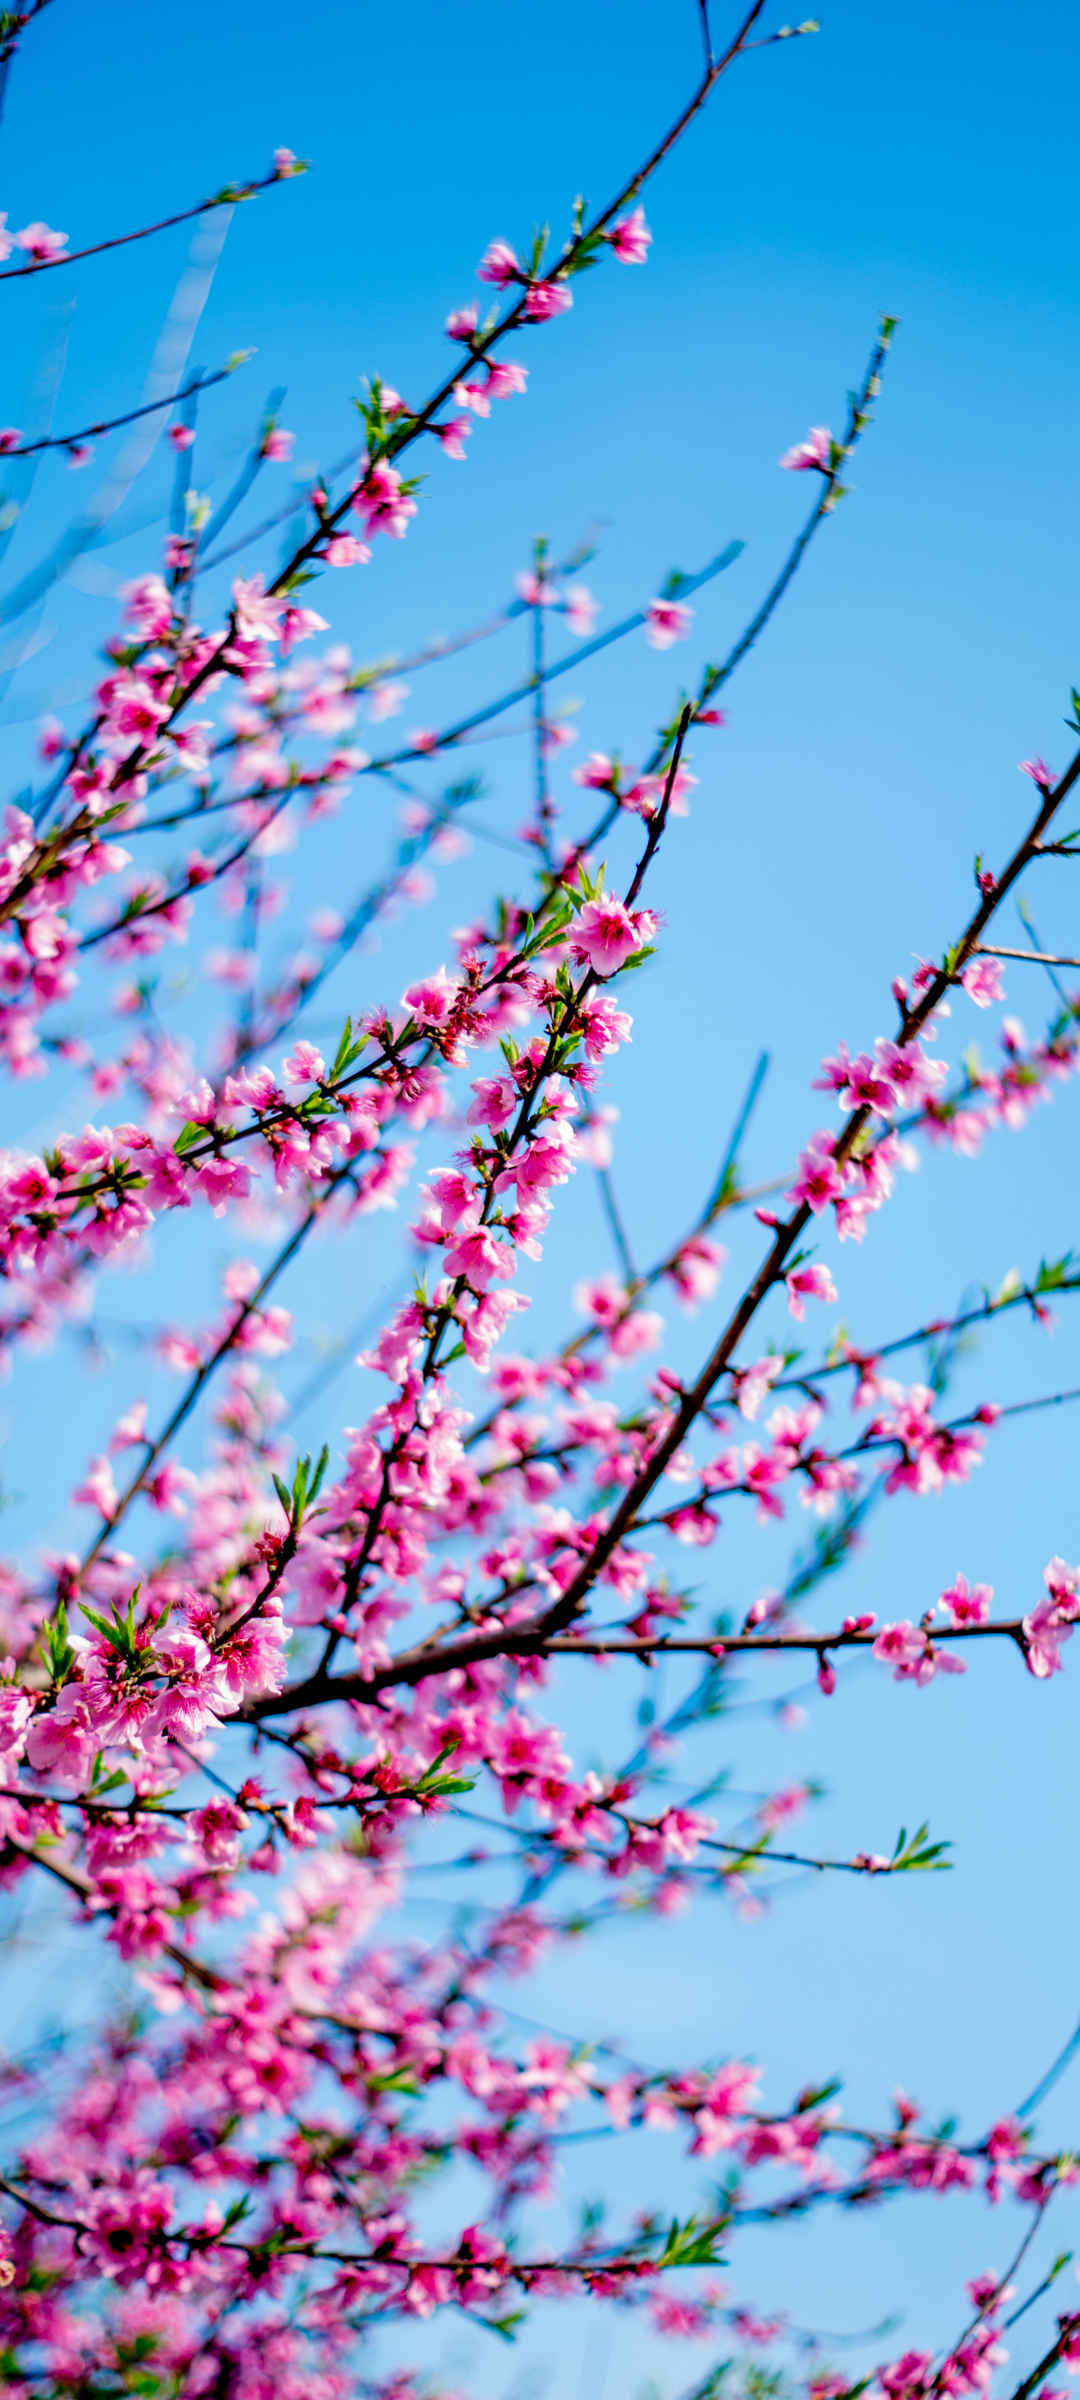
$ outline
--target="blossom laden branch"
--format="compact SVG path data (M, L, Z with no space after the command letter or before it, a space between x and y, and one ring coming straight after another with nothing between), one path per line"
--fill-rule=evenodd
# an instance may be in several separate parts
M147 238L226 206L231 207L306 171L306 162L298 161L291 152L284 149L277 151L271 173L246 183L230 183L204 201L144 226L73 251L67 249L67 236L37 222L12 235L5 230L6 218L0 224L0 259L8 258L15 247L25 252L23 263L16 267L0 265L0 281L18 279L58 267L64 267Z

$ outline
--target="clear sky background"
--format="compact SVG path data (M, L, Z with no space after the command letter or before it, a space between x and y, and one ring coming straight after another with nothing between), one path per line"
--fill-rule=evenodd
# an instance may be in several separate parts
M1035 749L1062 766L1077 647L1076 19L1072 8L833 2L820 35L745 60L646 196L655 245L645 272L609 264L577 285L573 314L528 338L529 392L475 431L467 466L434 457L409 541L317 596L360 658L464 627L505 597L537 531L562 550L602 526L591 582L609 621L738 536L744 557L699 600L691 643L662 659L636 639L562 690L582 703L580 744L641 755L680 683L733 640L789 544L809 492L775 462L811 422L839 424L883 308L902 319L882 398L845 502L731 697L729 730L696 740L694 812L667 840L653 892L666 920L659 956L634 985L635 1041L613 1075L619 1191L639 1256L655 1254L707 1190L759 1047L774 1059L744 1163L757 1176L782 1170L826 1106L809 1088L822 1052L889 1028L888 980L964 923L975 850L999 863L1031 806L1014 762ZM408 13L324 1L161 12L54 1L17 60L0 146L0 199L15 226L42 215L80 246L263 170L278 142L313 160L313 173L237 212L191 354L208 368L243 344L259 355L205 410L196 482L222 488L276 384L304 467L336 457L355 435L349 396L376 370L414 400L444 371L446 310L467 299L485 242L548 219L560 241L575 192L603 200L652 145L699 71L691 0L417 0ZM957 1846L952 1877L791 1886L760 1924L739 1925L719 1902L648 1940L626 1925L515 1997L535 2015L654 2060L724 2053L762 2058L778 2105L806 2078L845 2072L853 2116L880 2122L895 2082L974 2132L1025 2096L1080 2013L1075 1907L1076 1673L1042 1689L996 1651L924 1695L854 1670L796 1733L759 1711L696 1744L693 1775L729 1760L741 1791L818 1775L830 1792L807 1824L821 1851L882 1847L923 1815ZM1077 1097L1068 1087L1023 1135L994 1135L982 1165L935 1156L835 1266L844 1320L861 1341L883 1338L1077 1241ZM0 1399L11 1544L74 1541L87 1521L65 1498L120 1405L142 1390L163 1411L177 1388L129 1337L169 1316L205 1321L235 1236L207 1219L163 1228L153 1262L102 1287L116 1342L96 1377L68 1345L28 1365ZM939 1501L894 1501L847 1578L815 1605L916 1615L959 1568L994 1583L1003 1611L1031 1606L1049 1553L1077 1556L1077 1416L1067 1408L999 1430L973 1483ZM738 2295L813 2327L864 2328L902 2304L907 2338L927 2347L959 2330L961 2279L1008 2257L1016 2226L955 2198L742 2239ZM43 360L66 338L59 430L134 404L191 243L189 229L3 293L0 419L33 428ZM119 585L155 558L172 461L160 446L101 544L0 633L20 671L0 710L8 791L23 781L47 707L71 724ZM709 2359L543 2312L521 2368L465 2329L427 2350L464 2388L632 2400L648 2373L674 2394ZM507 868L481 846L336 985L318 1024L399 992ZM335 1253L312 1251L281 1295L304 1329L333 1339L399 1272L396 1228L378 1219ZM956 1381L957 1401L1020 1398L1080 1382L1072 1300L1051 1343L1017 1319L994 1328ZM396 838L389 796L364 782L296 869L298 910L362 889ZM560 1333L583 1259L609 1264L593 1181L583 1175L559 1212L536 1290L530 1341ZM116 445L79 476L50 459L3 562L0 608L102 483ZM417 681L400 724L439 723L500 690L524 660L523 628ZM711 1604L740 1608L781 1573L801 1523L763 1540L736 1513L699 1573ZM511 833L527 812L529 753L514 734L473 757L489 781L484 822ZM40 1142L86 1103L61 1077L15 1096L6 1138ZM670 2142L632 2143L639 2195L685 2208L693 2184ZM1038 928L1052 947L1078 948L1072 868L1028 883ZM371 1405L370 1385L352 1369L299 1429L313 1445ZM1080 2070L1054 2094L1045 2129L1063 2144L1080 2133ZM165 958L178 1021L193 1010L200 945ZM1034 1032L1053 996L1017 967L1009 1002ZM954 1058L993 1025L960 999L944 1046ZM288 494L291 469L270 467L242 525ZM740 1225L722 1294L758 1256L758 1230ZM1069 2198L1051 2216L1046 2256L1080 2237ZM583 1751L595 1737L596 1698L565 1697ZM669 1354L689 1366L710 1335L675 1324ZM742 1687L748 1701L788 1690L764 1668ZM308 1346L282 1376L296 1391L317 1353ZM610 1750L625 1720L625 1694L611 1699Z

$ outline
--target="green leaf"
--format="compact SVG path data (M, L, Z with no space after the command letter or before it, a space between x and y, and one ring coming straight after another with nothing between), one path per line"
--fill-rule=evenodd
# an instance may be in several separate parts
M721 2263L715 2246L721 2229L716 2222L700 2223L693 2216L680 2225L677 2219L672 2221L663 2252L655 2262L658 2267L708 2265Z
M890 1863L893 1872L917 1871L949 1871L952 1862L944 1855L952 1846L949 1841L932 1842L928 1839L929 1827L924 1822L909 1839L905 1828L901 1828Z
M327 1080L331 1082L338 1081L361 1054L369 1039L365 1032L355 1036L351 1017L347 1017L340 1041Z
M397 2092L415 2096L419 2089L414 2070L403 2064L393 2069L369 2074L365 2079L368 2089L373 2092Z
M562 941L569 926L572 922L574 911L569 901L546 919L544 924L530 947L537 953Z
M516 2338L518 2328L526 2321L526 2313L523 2309L506 2314L499 2318L483 2318L478 2320L508 2343L512 2343Z
M1077 1259L1073 1253L1067 1252L1061 1259L1053 1262L1041 1261L1033 1287L1034 1291L1038 1294L1060 1289L1076 1280Z
M40 1650L52 1682L59 1685L65 1681L74 1663L74 1652L69 1641L66 1604L60 1601L52 1618L45 1620L41 1630Z
M460 1745L460 1737L455 1734L450 1736L428 1767L418 1779L416 1789L424 1789L429 1785L432 1779L438 1775L443 1765L449 1760Z
M799 2093L797 2107L800 2112L813 2110L824 2105L836 2096L842 2088L839 2078L834 2078L820 2085L806 2088Z
M84 1600L80 1603L83 1616L116 1651L127 1660L134 1661L140 1649L135 1624L135 1613L141 1586L136 1585L128 1600L123 1618L115 1609L110 1620L100 1617Z

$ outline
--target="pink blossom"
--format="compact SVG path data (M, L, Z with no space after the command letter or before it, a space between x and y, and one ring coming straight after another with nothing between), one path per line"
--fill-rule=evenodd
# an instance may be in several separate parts
M948 1610L954 1623L964 1625L985 1623L989 1616L993 1598L993 1586L981 1584L970 1587L964 1574L958 1574L952 1586L940 1596L939 1606Z
M521 280L522 272L512 247L502 239L496 239L488 245L477 271L478 278L502 288L513 281Z
M458 987L445 966L441 966L434 974L408 987L403 996L403 1004L420 1023L430 1026L442 1025L448 1021L458 995Z
M530 571L518 573L515 577L515 587L519 596L527 605L535 607L553 604L557 596L554 584Z
M916 2400L927 2389L932 2362L930 2354L907 2350L894 2365L881 2370L879 2379L890 2400Z
M505 360L491 360L487 366L487 394L492 400L523 394L527 385L528 370L521 364Z
M893 1665L898 1678L909 1672L922 1662L927 1648L927 1637L924 1631L907 1619L884 1626L872 1645L875 1657Z
M756 1419L764 1400L768 1396L773 1384L783 1371L783 1358L770 1352L745 1368L732 1368L732 1377L736 1401L741 1415L749 1421Z
M610 790L614 788L617 780L617 770L614 763L606 754L593 751L582 765L571 769L572 780L584 788L591 789Z
M47 262L60 257L67 248L68 234L53 230L41 221L33 221L14 235L15 246L27 252L30 258L36 262Z
M140 1400L132 1404L118 1419L109 1444L109 1452L116 1452L128 1446L143 1444L146 1438L146 1401Z
M445 455L456 461L461 461L466 457L465 442L471 430L468 416L459 416L446 421L438 427L438 437Z
M1025 1640L1025 1660L1029 1671L1036 1679L1045 1679L1062 1669L1061 1646L1071 1635L1072 1623L1063 1619L1058 1603L1051 1596L1039 1601L1033 1611L1022 1620Z
M403 487L403 479L396 469L385 462L375 462L353 494L353 504L363 516L365 533L369 538L380 531L395 539L403 539L409 521L416 513L416 502Z
M664 651L677 641L687 637L693 617L693 610L687 605L674 600L658 598L649 603L646 613L646 637L651 646Z
M626 216L618 220L606 237L616 257L624 263L644 264L653 237L646 223L643 207L639 204Z
M261 574L247 579L236 578L233 585L233 601L238 631L243 639L276 642L280 637L282 619L287 605L282 597L267 592Z
M794 1270L785 1277L789 1309L792 1316L799 1320L805 1318L805 1299L812 1298L832 1303L837 1299L836 1287L831 1274L825 1266L809 1265Z
M786 1197L796 1205L806 1205L816 1214L820 1214L831 1202L839 1199L843 1191L843 1183L833 1157L834 1144L830 1135L823 1133L814 1135L799 1161L795 1180Z
M529 283L525 299L523 313L527 321L544 322L571 309L573 305L573 295L568 282L560 277Z
M478 1224L460 1228L455 1239L444 1254L447 1273L465 1278L475 1290L483 1291L496 1275L505 1275L514 1272L516 1264L513 1252L504 1245L489 1227Z
M1004 972L1001 962L996 959L980 956L970 960L961 972L960 980L963 988L979 1007L986 1007L1004 997Z
M600 976L614 974L641 945L644 938L641 917L632 915L623 902L612 895L601 895L598 899L588 901L577 914L573 930L575 952L590 964Z
M592 633L599 613L599 605L585 585L576 584L566 588L562 604L569 628L577 636L586 637Z
M109 1517L116 1506L117 1492L110 1465L107 1458L103 1456L94 1460L83 1481L72 1494L76 1502L94 1507L105 1517Z
M832 437L828 427L814 427L805 439L790 449L782 456L780 463L783 468L794 470L818 469L830 472Z
M353 535L338 532L327 541L324 554L328 565L338 568L369 563L371 555L369 546Z

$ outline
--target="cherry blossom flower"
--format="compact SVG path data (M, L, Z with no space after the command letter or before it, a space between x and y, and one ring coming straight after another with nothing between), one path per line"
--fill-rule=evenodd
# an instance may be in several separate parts
M646 223L643 207L639 204L628 215L616 221L607 237L616 257L624 263L644 264L653 237Z
M826 472L830 471L832 437L828 427L814 427L803 441L795 445L784 454L780 461L782 467L796 471L816 468Z
M664 651L677 641L687 637L693 617L693 610L687 605L674 600L654 599L649 603L647 611L646 637L651 646Z
M601 976L612 975L651 938L656 922L646 910L633 914L614 896L602 895L585 903L576 916L573 937L575 952Z

